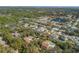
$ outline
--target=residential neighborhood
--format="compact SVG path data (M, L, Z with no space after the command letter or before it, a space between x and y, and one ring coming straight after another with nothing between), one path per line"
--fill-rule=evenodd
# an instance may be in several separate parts
M69 8L61 7L63 8L47 7L38 7L40 8L34 7L0 7L0 52L3 53L10 53L8 52L13 53L78 53L79 51L79 8L74 7L70 8L68 7Z

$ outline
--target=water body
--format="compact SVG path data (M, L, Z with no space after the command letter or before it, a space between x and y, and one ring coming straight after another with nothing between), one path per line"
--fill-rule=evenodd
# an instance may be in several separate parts
M52 21L61 23L66 22L66 20L61 18L54 18L56 19L51 19L51 23Z

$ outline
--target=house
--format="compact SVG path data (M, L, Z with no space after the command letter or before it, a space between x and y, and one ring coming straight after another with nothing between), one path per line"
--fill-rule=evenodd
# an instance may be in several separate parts
M35 30L38 32L43 32L47 29L44 27L39 27Z
M54 33L53 32L50 36L49 34L49 38L54 39L58 39L59 35L58 35Z
M67 15L67 17L65 18L72 19L72 16L74 15Z
M24 26L26 28L30 25L27 23L25 23Z
M65 41L65 37L61 35L59 36L59 40L64 41Z
M16 31L12 33L12 36L16 38L20 36L20 33L19 33Z
M37 22L45 24L47 24L48 20L48 17L46 16L44 17L39 17L39 20Z
M10 26L7 24L3 26L7 27L6 28Z
M4 39L2 38L4 37L0 37L0 40Z
M55 43L54 43L50 41L47 40L42 42L42 47L47 49L54 48L55 48Z
M45 32L46 35L51 35L51 31L47 30Z
M8 47L8 46L4 40L3 42L3 37L0 37L0 44L4 46L4 47Z
M54 29L53 27L51 31L55 30L53 31L59 31L59 28L54 27Z
M25 42L29 44L32 40L33 42L33 37L31 36L25 36L24 38Z

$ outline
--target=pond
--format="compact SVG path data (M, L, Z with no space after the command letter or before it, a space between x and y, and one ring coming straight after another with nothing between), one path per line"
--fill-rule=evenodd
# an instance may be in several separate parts
M56 19L51 19L51 23L52 21L61 23L66 22L66 20L62 18L54 18Z

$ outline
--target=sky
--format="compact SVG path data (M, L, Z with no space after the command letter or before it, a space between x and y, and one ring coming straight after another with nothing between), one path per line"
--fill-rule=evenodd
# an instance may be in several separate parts
M0 0L0 6L79 6L79 0Z

